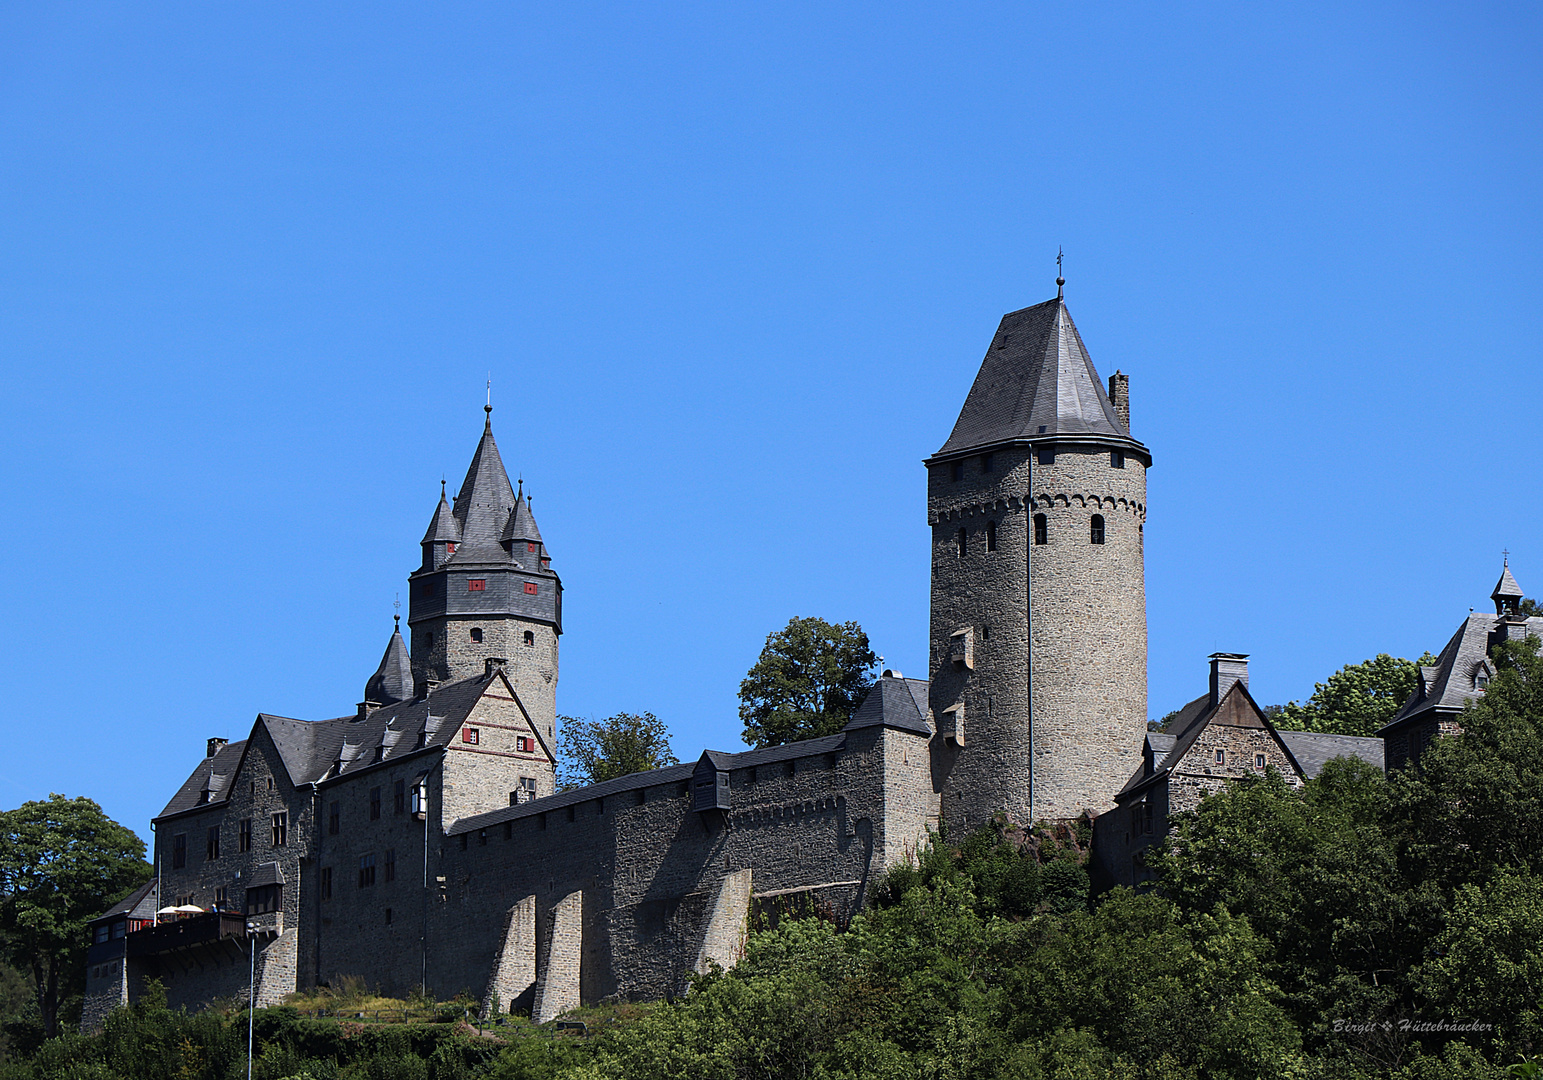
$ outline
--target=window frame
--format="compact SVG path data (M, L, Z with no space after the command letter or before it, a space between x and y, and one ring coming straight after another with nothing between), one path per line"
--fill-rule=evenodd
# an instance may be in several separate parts
M288 818L288 811L279 811L271 814L270 820L271 824L271 846L275 848L287 846Z

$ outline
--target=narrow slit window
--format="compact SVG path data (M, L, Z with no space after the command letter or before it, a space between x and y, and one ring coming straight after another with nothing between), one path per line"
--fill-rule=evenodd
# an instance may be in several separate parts
M962 461L955 461L951 466L951 479L956 482L962 481L964 473L964 466Z
M1033 519L1034 535L1034 545L1041 546L1048 544L1048 516L1042 513L1034 515Z
M528 648L534 646L534 632L526 630L523 634L523 645Z
M994 471L994 453L987 453L982 455L981 462L982 472L987 473Z
M1125 465L1125 456L1122 451L1112 450L1110 453L1110 463L1112 468L1117 469L1124 469Z
M1092 544L1104 545L1105 539L1105 521L1103 516L1099 514L1094 514L1091 519L1090 530L1090 540Z
M962 528L958 531L957 538L957 556L963 558L967 552L967 546L968 534L967 529Z
M997 523L993 520L987 522L986 531L986 550L991 553L997 549Z

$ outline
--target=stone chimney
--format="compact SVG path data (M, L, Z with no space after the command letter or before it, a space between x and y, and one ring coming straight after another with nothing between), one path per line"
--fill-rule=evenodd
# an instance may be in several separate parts
M1214 653L1209 656L1210 664L1210 704L1212 708L1217 706L1234 684L1241 683L1247 690L1248 682L1247 654Z
M1117 370L1108 380L1109 391L1108 396L1116 414L1129 434L1130 428L1129 389L1129 377Z
M207 740L207 746L206 757L211 758L215 756L218 751L228 743L227 739L219 737L212 737Z

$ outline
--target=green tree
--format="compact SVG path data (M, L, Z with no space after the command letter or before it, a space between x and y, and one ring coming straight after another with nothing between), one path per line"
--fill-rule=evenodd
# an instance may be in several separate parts
M83 984L88 921L150 877L151 867L144 861L145 844L131 831L106 816L94 800L51 794L47 801L32 801L0 814L0 942L11 962L32 976L45 1031L51 1037L57 1032L60 995Z
M873 683L870 673L878 658L870 647L867 635L856 622L833 624L816 617L791 619L785 628L770 635L758 659L741 684L739 694L744 741L754 747L766 747L828 735L841 730Z
M1278 722L1284 729L1356 736L1372 736L1395 715L1418 685L1418 667L1435 663L1436 658L1427 652L1415 663L1383 653L1359 664L1347 665L1321 683L1315 684L1315 690L1305 703L1293 701L1280 708Z
M639 714L620 713L599 721L560 716L558 778L560 787L564 790L677 764L678 760L672 752L668 731L663 722L650 712Z

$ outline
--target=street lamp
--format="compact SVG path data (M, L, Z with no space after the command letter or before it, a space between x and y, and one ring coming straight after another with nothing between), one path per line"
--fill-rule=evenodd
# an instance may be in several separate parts
M247 1080L251 1080L253 1059L253 1024L255 1008L255 924L248 920L246 927L249 950L249 1012Z

